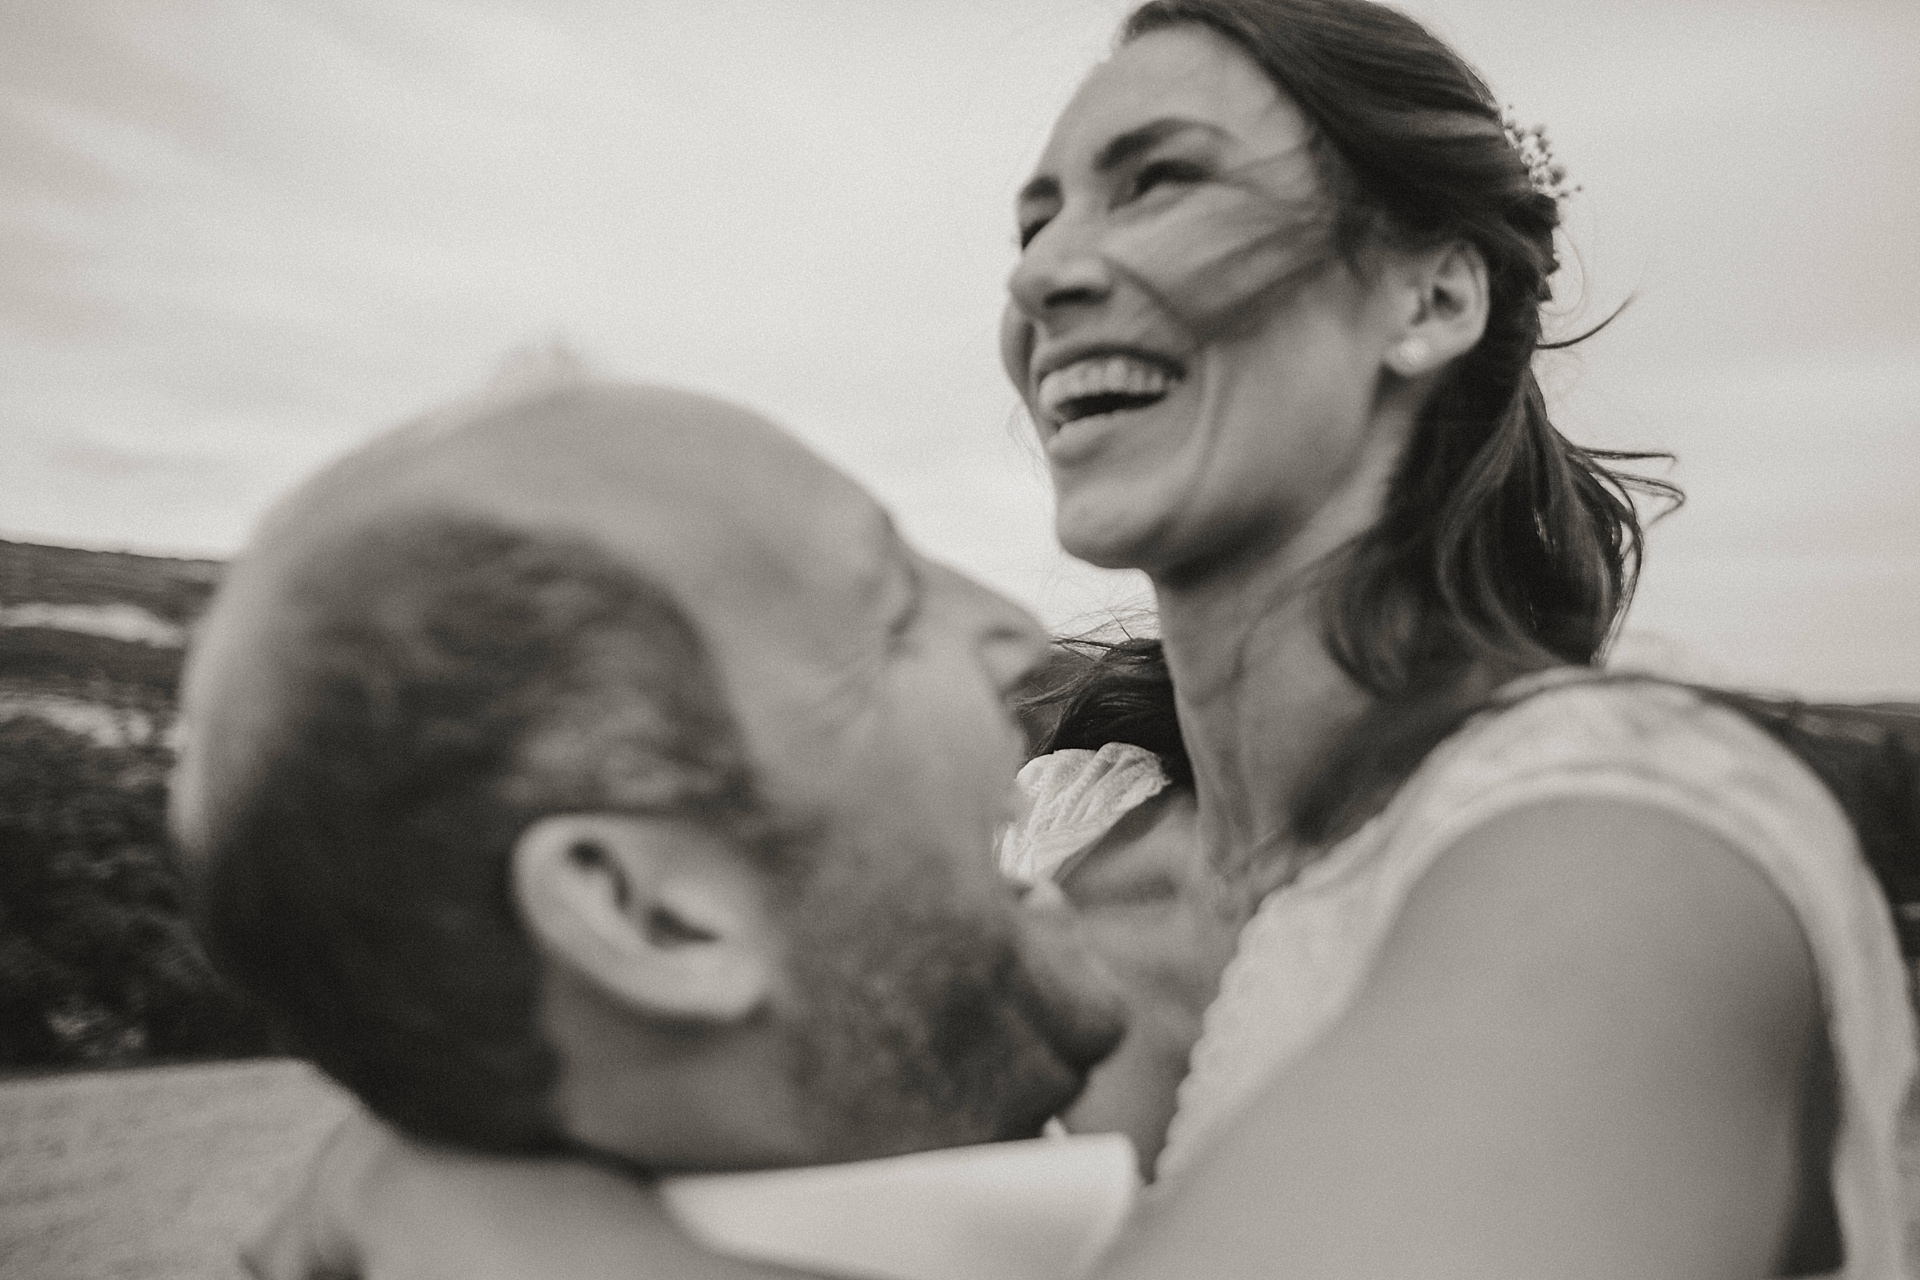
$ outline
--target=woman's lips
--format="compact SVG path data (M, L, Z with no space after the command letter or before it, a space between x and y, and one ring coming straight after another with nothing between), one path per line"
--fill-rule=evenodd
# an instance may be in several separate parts
M1090 458L1099 451L1103 443L1121 424L1123 413L1102 413L1055 426L1043 445L1043 451L1051 464L1057 467L1071 466Z
M1186 370L1178 361L1147 348L1111 343L1075 342L1035 352L1030 363L1035 375L1030 403L1050 465L1073 466L1093 457L1118 429L1136 424L1136 415L1162 402L1186 380Z
M1040 379L1035 392L1043 414L1057 426L1095 415L1144 406L1162 398L1179 379L1179 374L1163 364L1128 353L1093 354L1054 369Z
M1042 427L1042 448L1051 466L1058 467L1074 466L1091 459L1119 434L1151 422L1150 412L1165 400L1165 393L1149 400L1092 413L1068 421L1050 424Z

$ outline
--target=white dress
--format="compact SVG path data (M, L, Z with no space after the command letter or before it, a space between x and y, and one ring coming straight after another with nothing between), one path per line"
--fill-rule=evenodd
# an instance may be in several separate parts
M1245 928L1204 1025L1157 1170L1160 1185L1172 1183L1273 1077L1332 1027L1352 1003L1411 889L1434 860L1466 833L1504 814L1548 799L1606 798L1667 809L1705 827L1751 859L1790 905L1809 940L1826 1009L1841 1098L1831 1180L1845 1249L1846 1280L1900 1277L1908 1207L1897 1158L1898 1124L1915 1068L1915 1025L1907 978L1886 900L1860 856L1849 822L1825 788L1798 760L1737 714L1671 685L1581 681L1556 672L1565 683L1471 722L1433 752L1379 815L1265 900ZM1119 785L1067 787L1077 772L1062 761L1022 771L1030 789L1043 780L1077 798L1071 825L1090 831L1089 794L1124 795ZM1038 790L1023 831L1045 834L1057 806ZM1095 768L1095 753L1082 752L1082 768ZM1106 814L1109 827L1125 810Z

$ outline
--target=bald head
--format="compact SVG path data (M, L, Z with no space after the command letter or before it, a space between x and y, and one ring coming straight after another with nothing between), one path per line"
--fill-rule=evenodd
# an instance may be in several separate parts
M184 848L200 850L256 781L260 765L291 730L288 673L328 608L356 610L352 593L315 593L311 584L328 575L356 576L355 549L380 530L434 521L490 526L593 547L681 602L695 602L701 632L726 669L734 638L763 625L771 602L815 599L818 580L883 513L851 482L766 420L719 400L656 387L578 383L519 398L457 406L394 430L327 469L275 506L228 575L190 654L183 698L186 745L175 782L174 823ZM786 637L794 662L837 662L831 632L795 624Z

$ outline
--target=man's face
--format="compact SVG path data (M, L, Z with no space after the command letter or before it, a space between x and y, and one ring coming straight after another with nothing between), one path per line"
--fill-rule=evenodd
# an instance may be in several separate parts
M768 809L816 834L809 872L769 910L785 969L768 1013L787 1042L792 1110L812 1127L807 1158L827 1161L1031 1134L1080 1090L1088 1068L1114 1047L1122 1028L1106 975L1069 934L1071 919L1024 910L998 872L993 839L1010 814L1023 747L1006 696L1045 652L1045 636L1025 610L909 548L873 497L782 432L738 409L689 398L602 390L579 404L559 400L549 421L522 421L490 443L491 502L510 516L517 503L547 521L557 512L667 589L699 630L743 737Z
M812 834L804 875L783 878L766 915L779 968L766 1012L786 1073L765 1086L788 1091L789 1110L809 1127L807 1157L823 1161L1027 1134L1070 1100L1121 1030L1103 978L1056 921L1024 911L996 872L992 842L1011 805L1022 747L1005 696L1044 651L1044 636L1023 609L911 550L868 494L776 428L733 407L674 392L584 386L399 433L316 480L270 518L225 595L223 620L201 640L196 686L225 691L200 703L181 825L189 838L245 788L258 742L274 721L270 652L283 583L309 547L398 510L471 514L503 526L587 538L667 591L694 624L732 709L768 810Z
M787 1023L799 1109L814 1124L814 1159L844 1159L1031 1135L1080 1091L1087 1069L1111 1050L1120 1030L1102 978L1064 930L1067 921L1024 910L998 873L991 849L1015 799L1012 778L1025 756L1007 696L1045 652L1045 636L1023 609L909 548L871 497L822 466L807 484L788 460L779 460L787 500L742 516L790 560L768 578L754 612L721 619L688 602L711 636L729 631L721 673L777 811L813 815L823 836L815 863L795 897L777 910L789 957L786 990L775 1011ZM736 470L715 486L713 501L724 505L743 477Z
M883 526L876 526L874 562L888 583L879 609L859 621L842 614L844 627L864 626L880 648L866 689L845 696L832 723L836 755L820 806L830 816L824 857L784 917L789 932L795 1081L817 1126L817 1159L843 1159L1033 1135L1081 1090L1087 1070L1113 1048L1119 1029L1104 983L1066 929L1069 921L1020 908L990 854L997 829L1010 816L1011 778L1024 756L1007 708L1007 694L1039 653L1040 637L1024 614L961 575L923 560Z

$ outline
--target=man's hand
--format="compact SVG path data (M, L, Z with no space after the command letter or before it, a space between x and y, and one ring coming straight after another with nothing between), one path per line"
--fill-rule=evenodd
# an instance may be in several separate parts
M364 1215L364 1194L371 1186L382 1158L399 1149L400 1138L364 1112L355 1109L318 1149L293 1195L265 1228L242 1248L241 1258L249 1273L264 1280L352 1280L364 1273L354 1227Z

